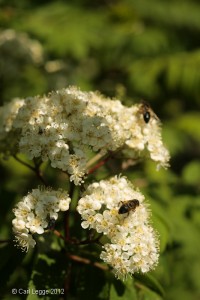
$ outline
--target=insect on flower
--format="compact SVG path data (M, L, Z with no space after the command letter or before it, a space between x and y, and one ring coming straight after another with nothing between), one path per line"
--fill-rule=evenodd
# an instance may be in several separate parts
M157 121L159 120L155 113L153 111L148 103L144 101L142 101L140 105L139 111L143 116L144 121L146 124L149 123L150 120L153 116Z
M56 221L54 218L50 218L52 219L49 219L48 226L47 225L47 230L54 230Z
M139 201L137 199L133 199L131 200L123 201L121 206L120 207L118 211L118 214L123 214L128 213L128 215L130 211L133 211L134 212L137 206L138 207L139 205Z
M38 134L41 135L45 132L45 127L44 129L41 127L39 127Z

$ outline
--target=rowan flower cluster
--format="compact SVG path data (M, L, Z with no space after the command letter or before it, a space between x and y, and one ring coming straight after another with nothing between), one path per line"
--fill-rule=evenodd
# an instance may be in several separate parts
M57 220L59 211L65 211L69 209L69 205L71 201L67 192L60 189L56 191L48 189L33 189L31 193L24 197L17 205L13 210L15 217L12 222L13 226L13 231L15 235L15 240L20 248L24 251L28 251L30 247L34 247L36 243L33 237L33 234L43 234L45 230L48 226L49 221L52 219Z
M119 177L115 176L109 180L103 180L98 183L92 183L85 191L83 196L79 201L77 209L83 219L82 226L85 230L85 228L95 229L98 233L101 233L107 236L108 242L103 247L104 249L101 253L100 257L113 268L115 275L119 278L124 278L128 275L140 271L144 273L154 268L158 262L159 252L159 245L157 233L154 230L150 223L150 211L143 195L124 177ZM119 214L119 208L126 200L137 199L139 202L139 206L134 210L123 214Z
M75 87L70 87L49 94L45 96L30 97L23 100L16 99L10 104L3 105L0 110L0 139L1 145L0 150L5 154L16 154L17 151L24 153L31 159L38 157L43 161L49 160L52 167L60 169L67 172L70 176L70 180L77 185L82 183L87 172L88 153L92 150L94 154L99 153L102 155L108 152L122 151L125 157L136 159L148 156L157 163L158 166L167 167L169 159L169 153L162 143L160 122L151 109L150 113L150 120L145 122L141 104L137 104L130 107L123 106L119 100L112 100L104 97L96 92L83 92ZM10 138L13 137L12 142L9 147Z
M158 167L168 167L169 154L162 141L160 121L147 103L141 103L126 107L118 100L112 100L101 95L97 92L84 92L75 87L69 87L43 96L29 97L25 99L15 99L0 108L0 152L4 157L15 156L20 152L26 155L30 160L37 158L42 161L49 161L53 168L57 168L67 173L76 186L83 183L92 161L109 153L121 153L124 158L130 158L136 161L146 157L155 161ZM124 177L115 177L110 179L92 183L88 186L79 201L77 209L82 219L82 228L94 229L97 233L105 235L108 242L104 243L100 257L113 268L115 275L119 278L124 278L128 275L139 271L144 273L154 268L158 262L159 252L159 244L158 237L150 222L150 210L142 194ZM19 202L14 210L15 218L12 223L16 242L25 252L31 247L35 246L34 234L43 234L51 220L57 220L59 211L69 210L70 198L67 191L59 190L55 191L47 188L38 188L33 190Z

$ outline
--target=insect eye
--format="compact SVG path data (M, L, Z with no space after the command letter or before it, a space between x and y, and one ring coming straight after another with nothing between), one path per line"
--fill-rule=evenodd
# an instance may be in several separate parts
M135 201L136 206L139 206L139 202L140 201L136 200Z
M149 112L148 111L143 114L143 118L146 124L147 123L148 123L150 119L151 116Z
M127 208L125 206L121 206L118 211L119 214L123 214L128 212Z

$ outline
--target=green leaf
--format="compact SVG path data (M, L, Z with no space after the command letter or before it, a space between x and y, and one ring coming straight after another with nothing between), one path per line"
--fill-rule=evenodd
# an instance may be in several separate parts
M200 160L194 160L185 166L182 173L182 177L185 183L191 185L198 185L199 187L200 181Z
M105 271L92 264L85 264L75 265L73 264L74 268L73 275L72 292L74 296L78 299L85 299L100 300L109 299L109 282L106 281L105 272ZM75 270L75 275L74 273Z
M134 3L134 10L136 10L138 14L145 19L147 18L150 25L153 21L158 24L158 26L162 28L163 25L171 27L175 30L177 26L178 28L182 26L185 28L200 29L199 6L198 2L194 1L166 1L152 0L150 4L148 0L136 0L132 3Z
M128 300L135 300L139 299L137 297L136 290L135 288L133 279L129 277L128 279L123 282L114 278L112 281L112 282L110 290L110 296L109 300L121 300L119 299Z
M196 112L189 112L191 113L186 113L178 118L175 125L178 129L180 129L186 133L199 142L200 140L200 132L199 127L200 113Z
M160 245L160 249L161 253L165 251L167 244L169 243L170 237L170 233L169 235L170 229L168 222L165 219L165 218L160 215L156 214L156 212L151 216L154 228L158 231L159 235Z
M97 33L101 30L104 23L106 14L99 14L98 10L91 13L87 10L79 9L79 7L62 3L50 3L40 7L29 14L27 13L20 24L15 25L23 31L24 27L39 37L45 40L46 47L55 54L64 56L67 54L71 54L76 59L80 60L87 56L91 43L94 47L98 46L101 41ZM89 31L90 28L94 29Z
M1 248L0 249L0 258L1 256L0 263L0 290L2 294L6 289L6 284L15 270L22 264L22 260L24 259L25 254L15 247L14 248L13 242L12 242Z
M165 141L167 141L167 147L169 150L171 157L172 157L182 152L183 152L183 148L184 150L188 143L188 139L183 131L183 130L177 128L176 123L175 125L173 121L172 124L168 123L164 131L165 135Z
M152 97L153 95L157 95L161 92L160 90L160 86L158 80L157 80L164 68L165 63L162 58L157 60L155 63L155 59L143 58L144 59L137 60L132 62L128 68L130 80L130 84L134 87L135 91L140 94L140 93L146 97Z
M150 275L149 273L147 274L141 274L137 273L139 274L135 274L134 277L139 284L149 289L157 294L162 297L164 296L164 290L161 285L154 276Z
M68 267L68 263L67 259L65 255L57 251L52 251L47 254L49 255L43 254L39 254L36 260L35 265L33 268L30 282L28 287L32 292L28 295L27 299L30 300L37 299L41 299L41 294L40 296L34 291L48 291L48 293L45 297L46 300L54 299L58 299L58 295L62 296L64 292L64 282Z

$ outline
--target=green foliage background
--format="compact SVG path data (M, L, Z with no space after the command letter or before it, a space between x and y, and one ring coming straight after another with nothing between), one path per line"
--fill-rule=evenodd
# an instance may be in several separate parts
M52 235L47 235L50 247L46 249L42 243L39 247L39 255L34 252L27 255L22 254L9 242L2 242L12 239L11 221L13 217L12 210L15 203L32 188L36 187L38 183L31 172L12 159L6 162L1 161L0 170L1 183L0 194L0 241L0 283L1 293L7 299L25 299L26 295L10 295L13 287L26 289L32 287L44 289L48 287L59 288L63 287L63 277L67 270L72 269L72 276L68 299L169 299L196 300L200 298L200 243L199 239L200 225L200 102L200 2L195 0L151 0L114 0L34 1L0 0L0 28L2 33L5 29L14 29L17 33L25 32L29 38L39 41L43 49L43 58L39 65L15 55L17 49L13 48L10 55L0 44L0 100L2 104L14 97L23 97L41 94L70 85L76 85L85 90L99 90L106 95L119 98L126 106L143 99L147 100L163 122L163 138L171 154L171 168L167 170L155 171L155 165L148 161L123 172L139 187L149 200L153 211L153 223L160 234L162 252L159 265L150 275L142 276L138 275L124 283L115 280L110 274L91 266L73 262L65 257L58 255L59 246L52 239ZM55 188L65 183L60 174L55 178L55 174L50 169L47 175ZM114 170L118 170L117 163L102 168L97 178L102 178ZM85 247L84 257L92 257L96 250ZM16 63L16 74L8 71ZM77 229L72 222L72 229L78 235ZM30 300L39 298L28 295ZM55 300L60 298L55 294Z

